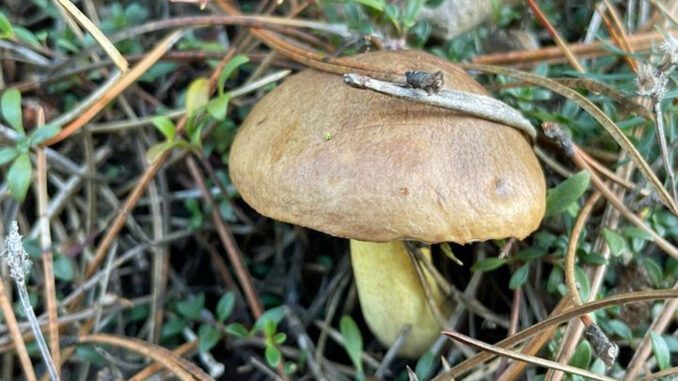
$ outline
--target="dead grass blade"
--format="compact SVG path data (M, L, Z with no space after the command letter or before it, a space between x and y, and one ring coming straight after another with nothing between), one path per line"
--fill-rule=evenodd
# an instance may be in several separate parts
M582 65L581 65L560 35L550 22L546 16L541 10L535 0L527 0L528 5L539 22L548 32L567 60L578 72L582 73L587 72Z
M127 61L115 47L113 44L94 23L69 0L56 0L62 7L82 25L84 29L88 31L99 44L102 48L109 56L119 69L124 73L128 72L129 66Z
M47 187L47 167L46 156L44 147L37 148L37 174L39 218L41 249L42 249L41 260L43 265L44 279L44 295L46 303L46 310L48 318L48 327L50 351L56 367L57 374L60 376L60 364L61 357L60 352L58 319L56 289L54 271L52 245L48 211L49 199Z
M599 122L602 126L622 148L626 151L645 177L652 185L656 190L661 200L669 209L673 214L678 214L678 206L675 201L669 194L640 153L631 142L608 116L594 104L579 93L550 79L537 75L512 69L488 65L466 64L462 64L463 68L513 77L538 86L546 88L576 103L591 115L595 119Z
M156 373L162 369L162 365L157 362L151 364L134 375L127 381L142 381L146 380L150 378ZM198 341L190 341L192 342L187 342L174 349L172 352L173 353L178 356L183 356L191 351L197 347Z
M37 380L34 368L30 359L13 310L12 305L5 288L4 281L0 278L0 309L2 310L3 316L15 345L18 356L26 378L29 381L35 381Z
M636 100L613 87L598 81L587 78L550 78L553 80L566 86L571 87L581 88L598 93L618 102L623 111L634 113L648 120L654 121L654 116L645 106L638 102Z
M634 58L629 54L633 54L633 49L630 44L619 15L615 7L607 0L602 0L607 9L607 13L601 3L598 3L596 8L602 17L608 31L610 35L619 48L628 54L623 56L623 57L635 73L638 69L638 65Z
M202 381L212 381L212 378L196 365L174 353L160 346L154 345L138 339L108 334L94 334L90 335L84 335L77 338L78 343L106 344L124 348L137 353L153 360L170 370L178 377L182 380L193 381L196 379Z
M649 300L670 299L674 299L678 298L678 289L659 289L618 294L599 300L587 303L574 307L550 317L523 330L514 335L495 344L495 345L503 348L507 348L520 343L544 330L561 324L585 314L604 308L629 303L639 302ZM457 365L449 371L442 374L433 379L432 381L451 381L479 365L492 359L496 355L489 353L480 353L473 357L468 359Z
M175 31L162 40L149 52L147 56L136 65L129 71L121 76L119 80L112 85L100 98L72 122L65 126L59 134L45 142L44 145L52 145L61 141L70 136L91 120L113 100L131 85L164 55L179 39L182 35L184 31Z
M676 309L678 308L678 299L673 299L665 303L662 311L655 319L648 329L640 344L638 345L634 354L631 360L627 366L627 372L624 378L624 381L630 381L636 379L646 362L647 358L651 355L652 351L650 336L650 332L664 332L674 319ZM674 289L678 287L677 284Z
M505 357L543 367L554 369L592 379L602 381L615 381L615 379L606 376L602 376L584 369L578 368L553 361L544 359L534 356L527 355L488 344L456 332L450 331L443 331L443 334L455 340L475 347L484 351L493 353Z

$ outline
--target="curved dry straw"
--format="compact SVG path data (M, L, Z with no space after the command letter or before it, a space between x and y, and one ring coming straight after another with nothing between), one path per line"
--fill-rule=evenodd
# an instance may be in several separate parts
M662 289L658 290L640 291L614 295L605 299L583 304L546 319L518 333L495 344L497 347L508 348L522 342L545 329L562 324L570 320L603 308L624 304L651 300L670 299L678 298L678 289ZM475 356L464 361L448 371L436 377L431 381L451 381L476 367L481 364L490 360L496 356L495 354L485 353L480 353Z

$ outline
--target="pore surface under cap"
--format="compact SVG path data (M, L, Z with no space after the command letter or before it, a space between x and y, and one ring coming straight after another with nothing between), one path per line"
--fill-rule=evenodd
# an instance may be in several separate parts
M309 69L290 78L258 102L242 125L232 146L229 162L232 181L246 202L263 215L337 236L370 241L387 241L395 239L414 239L427 242L453 241L458 243L508 237L523 238L537 228L544 214L545 202L545 182L543 173L527 139L513 128L451 111L397 99L365 90L354 89L343 84L342 77ZM383 51L354 56L355 61L377 64L389 71L403 73L408 70L443 71L445 88L484 94L484 89L459 68L437 57L419 51Z

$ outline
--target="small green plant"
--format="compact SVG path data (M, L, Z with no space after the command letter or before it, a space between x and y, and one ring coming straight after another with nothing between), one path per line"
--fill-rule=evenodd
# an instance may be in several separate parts
M402 37L407 36L409 31L413 31L412 35L418 44L423 44L428 37L430 30L428 23L417 22L417 18L424 4L424 0L406 0L399 5L383 0L351 0L347 1L329 1L323 6L330 21L338 18L335 10L332 5L341 4L345 18L351 28L362 34L368 35L374 33L376 28L387 35Z
M263 335L265 343L265 358L267 363L270 367L275 368L281 363L282 355L279 346L285 343L287 337L285 333L277 332L278 325L285 316L285 307L281 306L267 310L257 321L251 330L248 331L241 323L234 323L227 325L225 329L228 334L238 338L244 338L253 336L259 334ZM288 368L288 372L294 370Z
M185 98L185 104L187 116L186 129L186 135L187 139L177 136L177 128L172 120L164 116L157 116L152 120L153 126L164 136L165 140L150 147L146 154L146 158L149 163L153 163L163 154L169 150L176 148L180 148L197 151L202 147L201 134L203 128L208 121L206 115L218 121L224 121L226 116L231 95L225 91L225 84L228 78L235 72L237 68L250 61L247 57L242 55L236 55L224 67L217 80L217 95L210 100L210 93L209 80L205 78L195 79L188 87Z
M22 202L25 198L30 185L32 173L32 167L30 159L30 150L38 146L47 140L59 133L60 127L53 124L48 124L39 128L31 133L27 135L23 124L21 102L21 93L15 88L5 91L0 99L0 111L5 121L13 128L16 133L15 146L0 148L0 166L4 165L11 162L7 178L9 189L12 196L17 201Z
M4 13L0 11L0 39L3 39L17 41L36 47L36 46L40 46L40 42L38 38L31 32L27 29L19 26L13 26L9 19Z
M354 320L349 316L343 316L340 322L340 331L342 335L344 347L356 369L356 380L360 381L365 379L362 360L363 346L363 342L360 330Z

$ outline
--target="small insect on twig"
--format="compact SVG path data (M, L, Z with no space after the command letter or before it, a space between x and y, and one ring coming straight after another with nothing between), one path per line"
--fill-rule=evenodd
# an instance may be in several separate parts
M442 88L444 83L442 70L434 73L431 73L423 71L407 71L405 74L407 87L424 90L429 95L436 93L437 94Z

